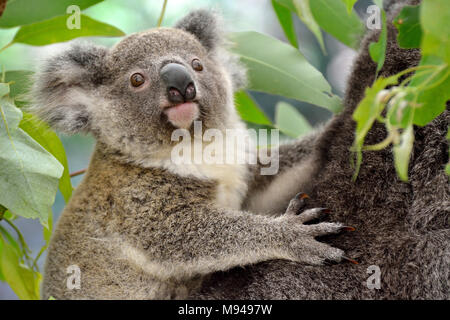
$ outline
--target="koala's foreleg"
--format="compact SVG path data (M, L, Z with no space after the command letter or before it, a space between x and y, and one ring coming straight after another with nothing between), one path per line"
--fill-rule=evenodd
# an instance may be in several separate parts
M180 279L188 279L198 275L203 275L218 271L223 271L238 266L243 266L274 259L283 259L315 265L320 265L328 261L340 262L343 258L343 251L317 241L314 237L337 233L347 228L338 223L323 223L306 225L303 223L320 216L326 211L319 209L308 210L298 215L302 205L303 197L297 197L291 201L291 205L284 215L275 218L251 214L244 212L213 208L203 208L194 211L188 210L176 213L176 219L169 218L155 234L129 235L134 241L134 247L148 248L144 250L139 250L128 247L123 252L128 254L128 259L161 280ZM141 220L140 224L147 223Z

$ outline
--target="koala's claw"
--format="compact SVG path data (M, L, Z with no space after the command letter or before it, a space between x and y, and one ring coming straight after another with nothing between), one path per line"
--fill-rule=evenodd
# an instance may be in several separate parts
M298 193L290 202L287 209L285 213L285 215L290 215L294 216L299 214L300 210L304 208L306 206L306 202L309 197L304 193Z
M300 199L306 199L310 197L305 193L301 192L299 193L294 197Z
M308 198L304 193L299 193L291 200L285 214L278 218L288 222L289 228L293 228L294 233L291 239L296 239L292 242L291 247L298 262L305 262L314 265L319 265L328 264L331 262L338 263L345 260L355 264L355 260L345 257L343 250L333 247L325 243L322 243L314 239L315 237L332 234L337 234L343 231L354 231L355 228L338 223L328 222L324 222L306 225L305 223L312 220L318 219L331 212L328 208L316 208L301 210L306 206L306 202Z
M343 256L342 259L347 261L353 264L359 265L357 264L359 264L356 260L349 258L345 256Z

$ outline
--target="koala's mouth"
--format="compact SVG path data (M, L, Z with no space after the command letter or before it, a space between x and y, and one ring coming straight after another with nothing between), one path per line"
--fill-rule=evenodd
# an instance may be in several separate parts
M200 113L199 106L196 102L186 102L178 104L171 106L165 107L163 111L166 115L168 119L175 127L180 128L188 129L192 124L199 116Z

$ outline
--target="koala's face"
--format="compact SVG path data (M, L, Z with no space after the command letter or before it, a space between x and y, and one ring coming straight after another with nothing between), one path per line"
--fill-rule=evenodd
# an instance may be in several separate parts
M210 54L204 46L192 35L180 29L157 29L146 32L132 35L124 39L109 52L105 58L105 66L111 76L108 80L108 84L102 87L101 95L111 103L108 107L113 109L121 115L124 126L129 127L131 122L140 134L154 136L167 139L175 128L190 129L194 120L202 120L204 127L220 128L227 121L232 93L232 86L231 81L222 64L215 55Z
M245 82L245 72L243 67L219 48L220 40L215 21L215 17L206 11L197 11L189 15L179 22L176 28L159 28L131 35L125 38L111 49L91 46L75 46L66 52L49 60L43 70L36 79L33 94L38 115L58 129L70 133L81 131L92 132L97 138L112 148L127 154L152 152L163 146L171 145L171 134L177 128L192 130L193 121L198 120L202 121L203 129L213 128L224 129L236 120L233 102L233 90Z

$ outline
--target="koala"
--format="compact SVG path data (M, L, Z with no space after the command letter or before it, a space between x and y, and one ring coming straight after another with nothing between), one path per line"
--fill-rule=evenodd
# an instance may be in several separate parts
M351 259L345 257L343 250L318 241L316 237L353 229L337 222L307 223L322 217L328 210L321 208L304 209L307 195L292 189L270 208L257 203L257 197L245 199L257 180L254 167L238 164L178 164L171 161L171 152L176 144L171 138L174 130L181 129L194 135L193 122L202 121L202 131L211 128L221 131L244 128L234 107L233 93L245 84L245 70L228 51L215 15L202 9L188 15L171 28L159 28L127 36L111 49L80 43L48 59L36 74L32 91L33 102L31 111L58 131L68 134L91 133L97 141L87 172L59 219L50 243L44 271L42 298L69 299L179 299L194 296L210 274L265 261L280 259L314 266ZM67 267L79 267L81 284L77 290L67 287ZM305 141L284 146L283 157L301 158L309 152L299 152ZM274 177L266 179L267 190L280 182ZM307 183L309 174L296 175ZM286 199L294 197L288 206L283 207ZM271 215L282 207L284 214Z
M316 169L308 172L310 180L314 182L309 193L311 197L308 205L319 206L325 203L333 209L328 216L331 221L339 221L355 227L356 231L350 235L345 233L339 237L328 236L323 240L342 249L358 261L358 265L343 264L313 267L290 261L272 260L249 266L213 274L191 298L200 299L446 299L450 299L450 184L444 168L449 159L449 144L446 136L450 121L450 102L442 114L424 127L415 127L415 141L409 167L409 182L402 182L397 178L391 149L363 153L362 165L356 181L352 181L354 170L350 162L352 155L351 150L356 125L351 115L364 96L365 89L375 81L376 65L369 56L368 45L378 40L379 29L367 33L363 40L348 81L343 112L337 115L310 141L298 142L305 145L301 148L302 158L315 165ZM412 0L385 1L384 5L388 16L388 42L385 64L378 76L388 77L418 64L421 58L419 49L400 49L397 43L397 30L391 23L404 5L417 5L420 1ZM370 131L365 143L369 145L382 141L387 135L384 124L376 123ZM286 153L285 162L292 164L295 155ZM253 185L259 186L266 177L257 177ZM282 171L275 179L289 176ZM304 186L300 182L295 190ZM253 197L257 192L249 193L249 197ZM253 203L247 198L243 203Z

